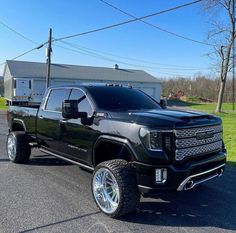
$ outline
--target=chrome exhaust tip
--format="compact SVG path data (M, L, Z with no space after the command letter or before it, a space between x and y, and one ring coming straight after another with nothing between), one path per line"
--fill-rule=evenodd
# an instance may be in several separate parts
M184 187L184 190L188 190L193 188L194 184L194 181L193 180L189 180Z
M222 175L224 171L225 164L223 164L219 166L209 170L193 175L192 175L188 177L181 183L177 189L177 191L182 191L189 190L200 184L208 181L214 178L222 176Z

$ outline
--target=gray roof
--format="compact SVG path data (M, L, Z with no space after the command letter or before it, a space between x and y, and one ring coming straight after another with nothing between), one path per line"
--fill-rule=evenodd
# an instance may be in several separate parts
M116 81L139 82L157 83L161 83L161 81L146 72L141 70L123 69L106 68L102 67L82 66L77 65L57 64L51 64L51 78L61 78L76 79L85 80ZM23 61L19 61L7 60L6 64L9 68L10 73L12 77L17 77L22 78L33 77L44 78L46 74L46 67L45 63L33 62Z

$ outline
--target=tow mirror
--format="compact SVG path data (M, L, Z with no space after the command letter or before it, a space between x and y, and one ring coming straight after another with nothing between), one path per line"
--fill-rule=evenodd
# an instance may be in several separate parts
M78 114L77 112L78 118L83 118L81 119L86 118L84 119L88 118L87 112L78 112Z
M78 117L78 101L76 100L64 100L62 104L62 114L63 118L70 119L77 119Z
M166 109L167 107L167 100L163 98L161 99L160 100L160 105L162 109Z
M87 112L79 112L78 105L78 100L64 100L62 104L62 114L63 118L68 119L87 118Z

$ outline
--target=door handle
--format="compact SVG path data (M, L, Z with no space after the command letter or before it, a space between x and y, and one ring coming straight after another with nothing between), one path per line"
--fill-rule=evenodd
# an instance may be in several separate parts
M63 124L67 123L67 120L62 119L61 121L60 119L60 123L64 123Z

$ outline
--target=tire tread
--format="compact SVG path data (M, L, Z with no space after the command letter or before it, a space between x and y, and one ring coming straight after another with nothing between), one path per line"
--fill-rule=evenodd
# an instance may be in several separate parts
M104 167L109 169L113 174L117 180L117 182L119 186L120 192L120 203L117 209L114 213L110 214L106 214L108 215L115 218L132 212L136 210L137 204L139 203L140 199L140 193L138 189L136 178L135 170L127 161L120 159L116 159L114 160L104 161L97 166L94 172L94 173L100 168Z

